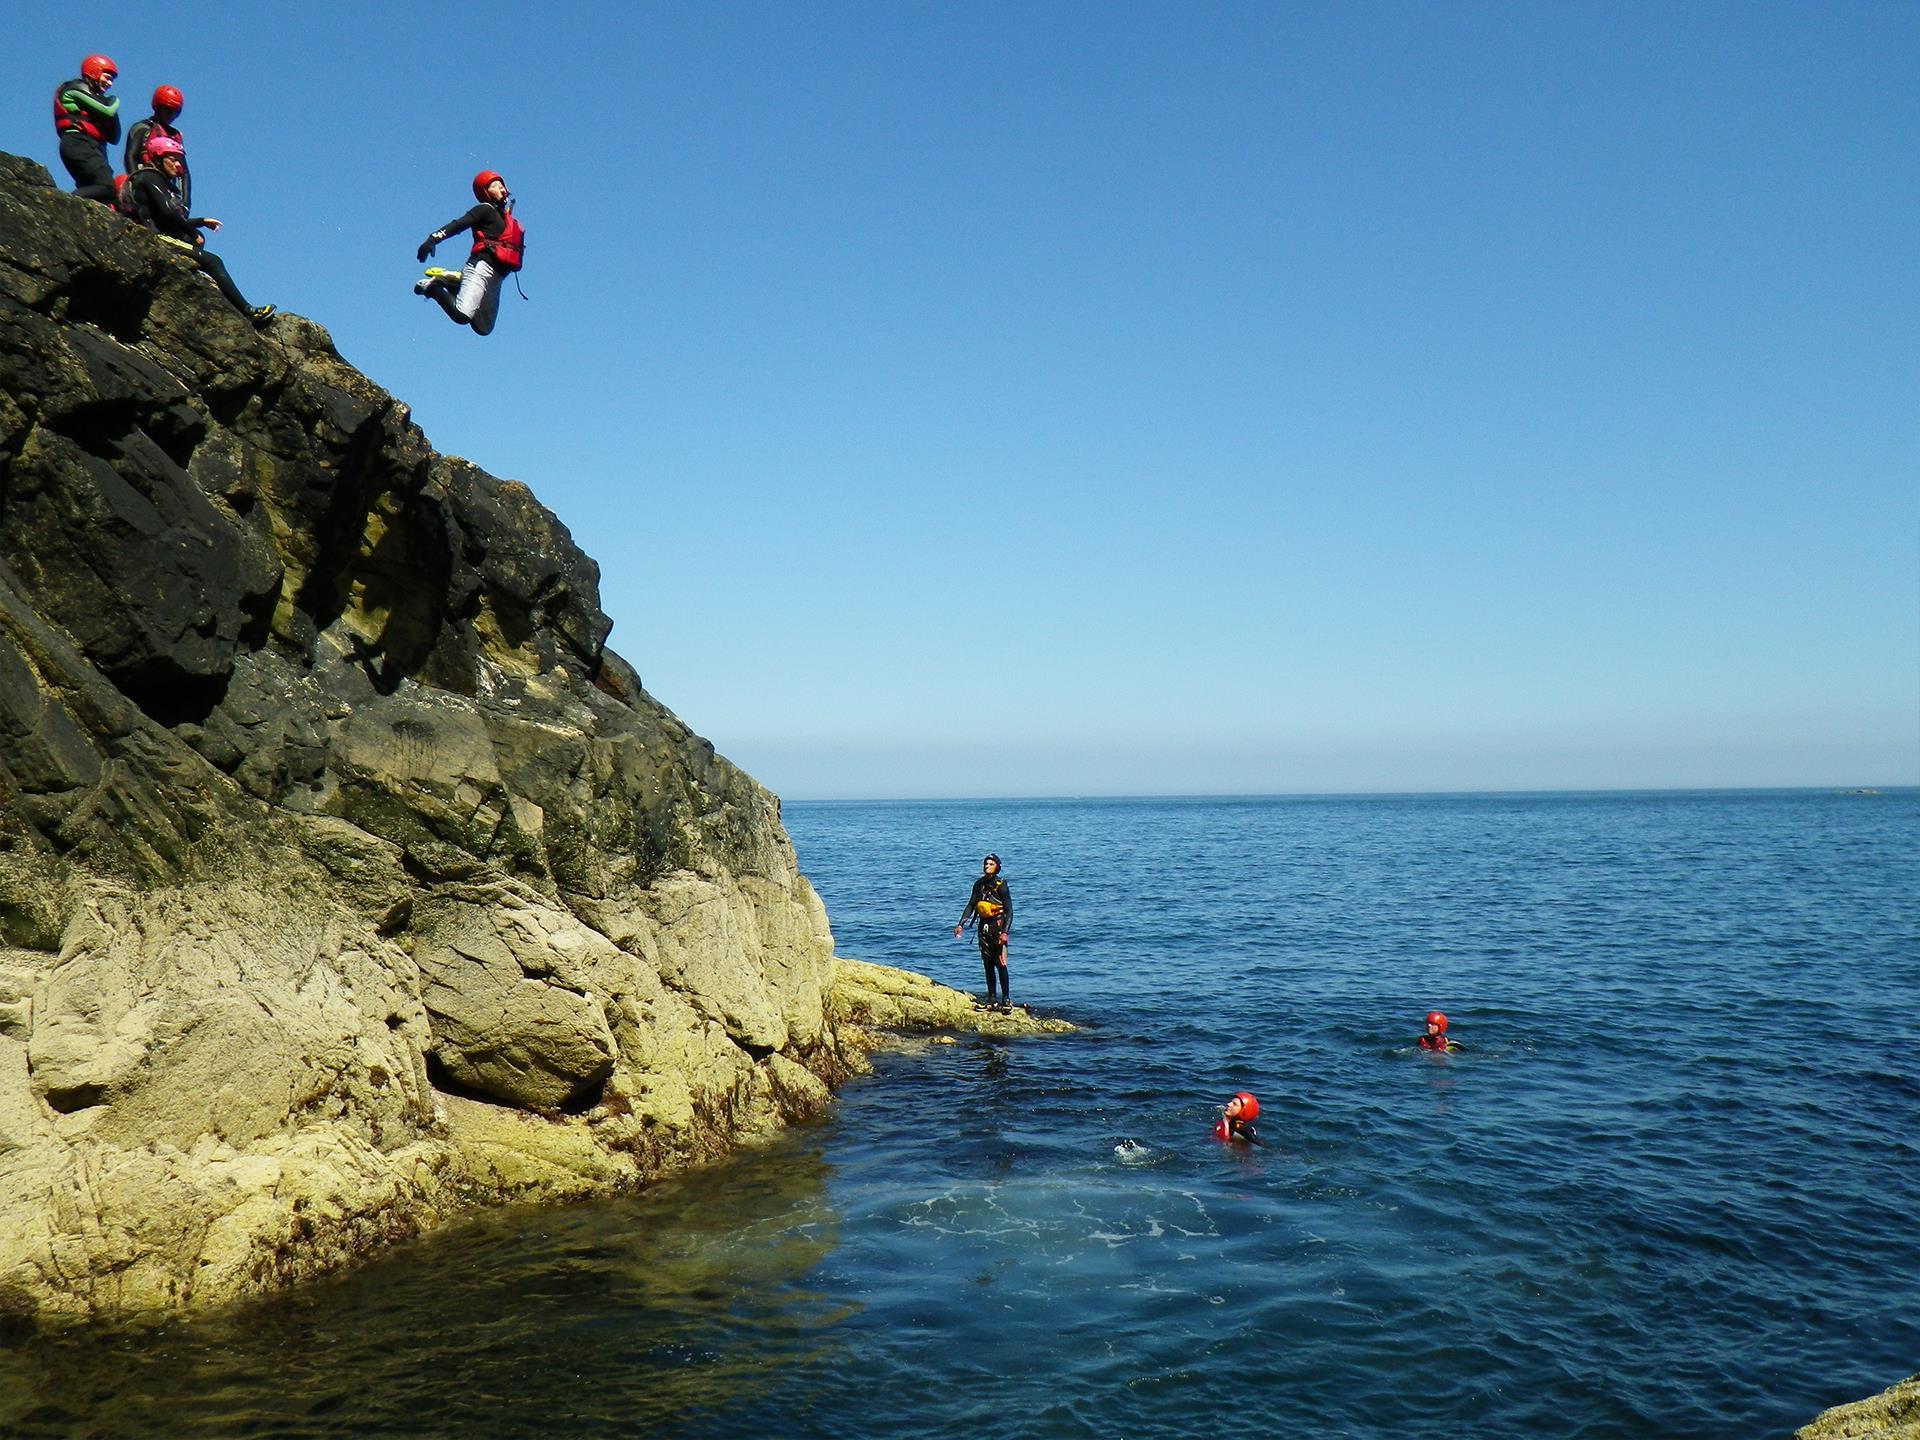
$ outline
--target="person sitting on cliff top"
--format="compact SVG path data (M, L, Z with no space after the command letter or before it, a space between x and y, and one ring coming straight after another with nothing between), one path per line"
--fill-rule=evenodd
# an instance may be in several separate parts
M1461 1050L1461 1046L1447 1035L1448 1017L1442 1012L1434 1011L1427 1014L1425 1033L1419 1037L1417 1043L1421 1049L1438 1053L1448 1053Z
M125 170L129 178L147 163L146 146L149 139L165 136L181 143L181 172L173 185L184 207L191 208L191 173L185 159L183 133L172 124L184 107L183 93L173 85L162 85L152 93L152 115L134 123L128 130L123 158Z
M1221 1116L1214 1129L1215 1138L1225 1141L1253 1144L1261 1143L1254 1123L1260 1112L1259 1102L1250 1092L1242 1091L1236 1093L1222 1109Z
M460 273L432 266L414 286L414 292L435 301L456 324L469 326L476 335L489 335L494 326L505 276L520 270L524 255L525 231L513 212L513 200L503 178L496 172L484 169L472 179L475 206L429 235L418 248L417 259L426 261L440 242L457 233L470 230L475 238L465 265Z
M113 170L106 158L106 146L120 140L119 98L106 95L117 78L117 65L106 55L94 54L83 59L79 76L56 87L52 101L61 161L75 181L75 195L113 205L117 198Z
M265 324L275 313L274 305L251 306L238 289L220 259L206 250L201 228L219 230L221 221L208 217L190 217L174 184L184 167L181 143L167 136L153 136L146 144L147 163L127 181L131 197L130 212L133 219L157 231L164 239L189 250L200 269L209 276L230 303L257 326Z

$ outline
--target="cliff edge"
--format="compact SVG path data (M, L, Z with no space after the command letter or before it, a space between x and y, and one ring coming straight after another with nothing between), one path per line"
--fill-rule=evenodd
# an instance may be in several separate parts
M606 641L595 565L525 487L433 451L400 403L343 361L322 328L288 314L257 334L183 257L100 206L58 193L41 166L0 153L0 1314L41 1320L227 1300L310 1276L471 1204L515 1197L559 1198L638 1184L820 1109L831 1083L859 1065L866 1037L828 1017L835 958L825 910L796 866L775 799L653 699Z

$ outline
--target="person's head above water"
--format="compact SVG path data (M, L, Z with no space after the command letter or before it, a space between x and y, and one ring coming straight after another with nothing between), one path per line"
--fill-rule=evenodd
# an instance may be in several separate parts
M984 857L982 864L984 874L989 875L997 874L1001 866L1000 858L995 854L990 853Z
M1258 1099L1249 1092L1242 1091L1236 1093L1224 1107L1225 1113L1229 1118L1245 1121L1251 1121L1257 1118L1260 1112Z
M1449 1021L1445 1014L1436 1010L1428 1013L1426 1017L1426 1027L1429 1035L1443 1035L1447 1030Z

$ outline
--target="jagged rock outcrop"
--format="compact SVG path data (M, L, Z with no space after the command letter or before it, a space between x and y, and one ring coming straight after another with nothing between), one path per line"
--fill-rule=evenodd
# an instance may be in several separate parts
M1793 1434L1793 1440L1920 1440L1920 1374L1916 1374L1874 1397L1830 1408Z
M432 450L403 405L344 363L321 328L289 314L258 335L184 258L100 206L57 193L39 165L0 154L0 1314L48 1318L229 1299L322 1271L477 1200L577 1195L640 1182L816 1110L862 1055L826 1014L834 962L826 912L796 867L775 800L653 699L606 641L595 566L527 489Z

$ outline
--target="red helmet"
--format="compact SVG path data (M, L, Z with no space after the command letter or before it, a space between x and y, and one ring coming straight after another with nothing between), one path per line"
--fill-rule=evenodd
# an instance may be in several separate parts
M477 200L485 200L487 188L495 181L503 181L503 177L497 172L489 170L483 170L474 176L472 184L473 193Z
M1240 1118L1251 1121L1257 1118L1260 1108L1258 1099L1248 1092L1242 1091L1236 1093L1232 1098L1240 1104Z
M1436 1011L1427 1013L1426 1022L1429 1026L1435 1027L1444 1034L1448 1026L1448 1018L1443 1012Z
M84 79L96 83L117 78L118 66L108 57L101 54L94 54L84 58L81 64L81 74Z
M183 94L177 87L170 85L161 85L152 94L152 106L155 111L169 109L177 113L184 108Z
M145 153L148 158L156 162L164 156L171 155L177 158L184 158L184 147L178 139L164 135L152 135L145 143Z

